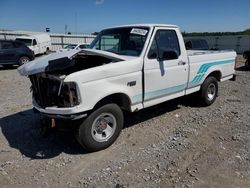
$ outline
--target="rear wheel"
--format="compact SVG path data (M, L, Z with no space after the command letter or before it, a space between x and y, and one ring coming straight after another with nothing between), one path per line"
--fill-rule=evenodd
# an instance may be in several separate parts
M19 58L19 62L18 60L20 66L30 61L29 57L25 56L23 56Z
M80 126L79 130L77 134L77 139L82 146L88 151L98 151L104 149L108 147L113 143L115 142L121 131L123 126L123 114L119 106L115 104L106 104L96 110L86 118Z
M201 87L200 93L201 101L204 106L208 106L214 103L215 100L218 94L218 82L216 78L214 77L209 77L207 78L206 78Z

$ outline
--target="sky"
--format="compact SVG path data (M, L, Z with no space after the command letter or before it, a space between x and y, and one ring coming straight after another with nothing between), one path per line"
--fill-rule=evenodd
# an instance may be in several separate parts
M65 33L65 25L67 25L67 32L82 34L89 34L108 27L127 24L146 23L157 23L174 24L180 26L182 31L191 32L209 32L232 31L241 31L250 28L250 0L174 0L98 0L37 0L0 0L0 29L37 31L44 31L47 26L51 32Z

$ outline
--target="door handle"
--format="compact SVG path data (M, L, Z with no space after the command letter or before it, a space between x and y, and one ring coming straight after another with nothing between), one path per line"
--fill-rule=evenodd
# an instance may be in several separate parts
M179 61L178 64L179 65L185 65L187 63L183 61Z

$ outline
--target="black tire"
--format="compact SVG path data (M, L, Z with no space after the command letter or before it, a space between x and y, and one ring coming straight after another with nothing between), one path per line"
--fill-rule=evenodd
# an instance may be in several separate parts
M30 61L30 58L26 56L21 56L18 61L18 62L20 66Z
M101 150L106 148L113 144L119 135L123 127L123 113L119 106L115 104L107 104L97 109L88 116L83 122L80 126L78 132L77 139L79 142L87 151L92 152ZM110 136L107 132L107 136L105 131L110 130L110 127L113 128L110 134ZM113 124L108 121L107 119L112 120L113 120Z
M211 76L209 77L207 77L201 86L200 94L201 102L203 106L208 106L214 103L215 100L218 94L218 82L216 78Z

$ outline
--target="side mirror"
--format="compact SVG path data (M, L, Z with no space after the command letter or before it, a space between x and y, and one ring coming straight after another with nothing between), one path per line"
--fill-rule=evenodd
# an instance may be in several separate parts
M160 56L159 58L158 56L158 61L170 60L174 59L178 59L178 55L175 51L171 50L165 50L167 51L163 51L161 55Z
M150 59L156 59L157 58L157 54L158 53L154 52L148 55L149 60Z

